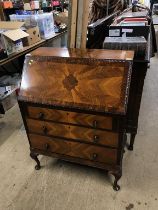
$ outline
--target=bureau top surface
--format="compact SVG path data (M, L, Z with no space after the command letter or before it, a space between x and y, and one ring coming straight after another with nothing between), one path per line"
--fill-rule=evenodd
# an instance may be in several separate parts
M62 107L70 109L78 109L83 110L119 114L125 114L127 105L131 73L131 67L133 56L133 51L99 50L84 50L74 49L52 48L39 48L26 56L20 91L19 96L19 100L33 103L50 105L57 107Z
M108 50L98 49L100 50L94 49L80 49L72 48L74 49L60 48L55 48L41 47L31 52L31 55L34 56L42 56L46 57L48 56L61 58L74 59L93 59L98 60L96 59L103 60L111 59L116 60L133 60L134 51L114 50Z

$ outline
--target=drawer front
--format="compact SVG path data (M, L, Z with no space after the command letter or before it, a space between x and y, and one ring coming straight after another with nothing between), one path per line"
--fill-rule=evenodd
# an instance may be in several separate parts
M73 112L69 112L68 115L69 123L80 125L82 125L92 127L98 129L96 128L107 129L112 130L112 117L102 116L95 115L83 114Z
M48 120L52 121L69 123L73 124L86 126L96 128L107 129L112 130L112 117L103 116L84 114L74 112L70 112L59 110L49 109L45 108L35 107L28 106L28 114L30 118L32 118L42 120Z
M67 112L59 110L50 109L37 107L28 106L27 108L28 112L28 116L31 118L42 120L47 120L59 122L66 122L67 124L68 120L68 117Z
M93 161L95 161L110 164L116 164L117 156L117 151L118 150L114 149L103 148L99 146L90 145L82 143L74 142L63 140L47 137L38 135L30 134L29 135L29 136L32 148L38 149L43 151L48 152L56 153L66 155L73 157L76 157Z
M118 145L118 133L115 133L111 132L92 129L76 126L61 124L43 121L39 121L31 119L27 119L27 123L29 132L34 133L51 136L62 137L71 139L75 140L79 140L107 146L117 147Z
M51 123L45 121L41 121L29 119L26 119L29 132L45 135L52 136L56 136L60 137L69 138L70 134L70 127L66 125L63 124Z

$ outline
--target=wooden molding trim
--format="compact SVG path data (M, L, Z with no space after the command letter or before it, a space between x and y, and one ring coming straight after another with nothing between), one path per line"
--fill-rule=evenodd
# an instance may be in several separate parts
M76 35L77 19L77 12L78 4L76 0L74 1L75 0L70 0L69 9L69 17L68 32L68 47L71 48L75 48L76 46Z
M88 19L89 13L89 6L90 0L84 0L76 1L72 0L70 1L69 12L69 22L68 43L68 47L73 48L80 48L84 49L86 48L87 34Z

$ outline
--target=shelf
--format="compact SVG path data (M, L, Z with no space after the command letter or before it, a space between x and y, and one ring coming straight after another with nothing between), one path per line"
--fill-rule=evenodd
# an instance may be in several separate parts
M66 30L60 33L56 33L53 37L46 40L41 40L41 41L34 44L30 46L24 47L24 49L23 50L18 52L19 53L15 53L11 55L7 58L0 60L0 66L2 66L17 58L30 52L42 46L48 42L49 42L60 37L61 36L68 31L66 31Z

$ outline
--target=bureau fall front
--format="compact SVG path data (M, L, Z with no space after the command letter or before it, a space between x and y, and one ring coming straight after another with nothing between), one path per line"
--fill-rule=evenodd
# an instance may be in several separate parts
M39 48L26 56L23 73L21 86L18 100L30 146L30 156L35 160L37 164L35 168L40 170L40 163L37 156L41 154L54 157L65 160L103 169L114 175L115 179L113 186L114 190L121 189L117 182L122 177L122 162L126 140L126 114L128 103L128 99L132 69L133 51L93 50L68 49L50 48Z

